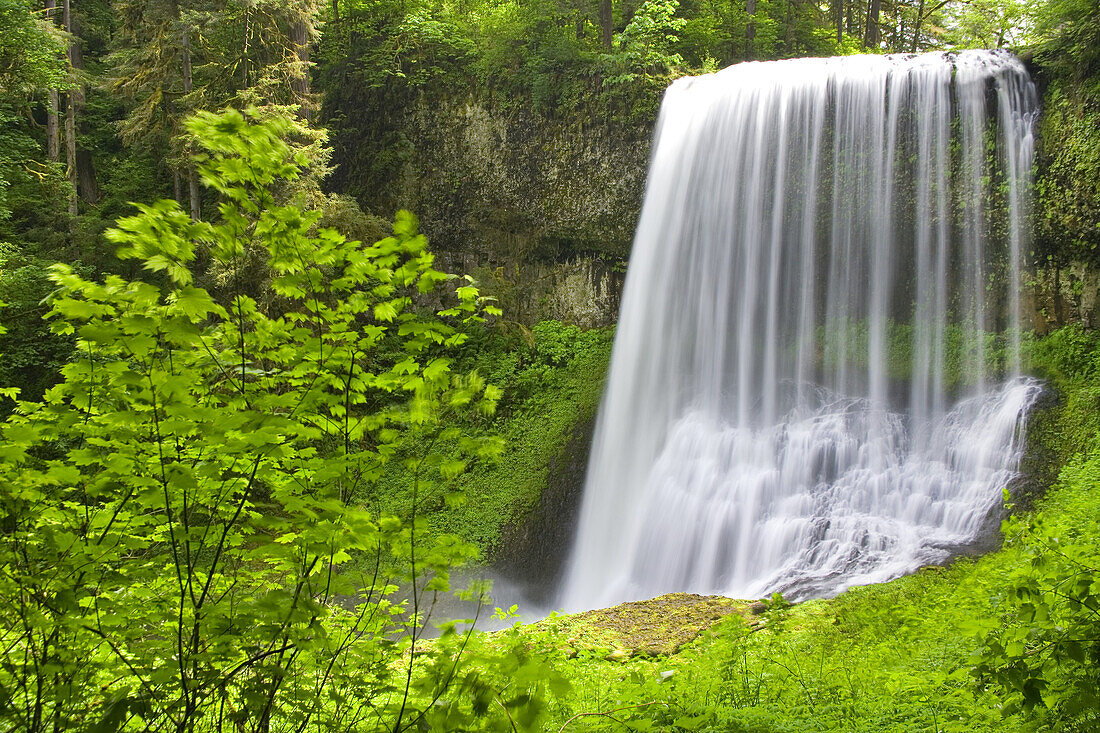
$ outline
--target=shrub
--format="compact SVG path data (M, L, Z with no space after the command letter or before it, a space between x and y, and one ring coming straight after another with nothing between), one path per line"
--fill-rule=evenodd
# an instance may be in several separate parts
M88 281L63 264L54 266L53 330L76 339L76 353L42 401L21 401L0 430L0 716L5 728L42 730L304 730L308 724L328 730L483 727L537 719L537 697L518 687L505 700L487 675L466 674L460 662L467 638L450 625L428 649L422 639L426 595L448 589L448 567L470 555L471 547L446 536L427 548L416 542L418 523L369 514L346 501L359 487L373 482L403 434L416 434L425 449L406 464L415 486L429 475L450 477L499 450L499 441L458 435L448 416L469 411L491 413L500 393L476 374L453 374L447 353L465 340L464 328L494 309L469 281L457 280L452 306L431 314L416 309L416 296L455 279L436 270L412 214L398 214L392 236L367 247L314 224L320 215L274 204L271 187L298 176L299 162L282 138L287 120L258 120L230 111L196 116L187 126L206 152L199 167L203 181L222 196L219 222L194 222L170 200L143 206L109 233L122 258L140 262L147 279ZM226 265L258 245L266 253L275 297L266 306L232 288L222 303L193 284L192 266L199 254ZM430 448L438 441L453 448L447 454ZM398 595L396 583L420 580Z

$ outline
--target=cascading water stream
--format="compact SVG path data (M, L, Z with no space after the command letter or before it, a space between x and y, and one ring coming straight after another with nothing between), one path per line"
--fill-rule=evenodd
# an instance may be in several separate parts
M676 81L663 99L643 207L630 262L606 392L598 420L576 541L560 600L569 609L589 608L678 590L755 598L778 590L797 597L834 594L852 585L885 580L944 559L977 538L995 512L1020 459L1020 424L1039 387L1020 376L1021 272L1036 98L1021 62L1005 52L968 52L899 57L869 56L742 64L714 74Z

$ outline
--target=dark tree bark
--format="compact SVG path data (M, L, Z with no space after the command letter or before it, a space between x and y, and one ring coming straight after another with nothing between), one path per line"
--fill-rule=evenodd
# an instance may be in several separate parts
M84 86L77 84L67 93L65 102L66 116L64 125L66 158L68 177L73 189L73 194L69 202L69 211L74 217L78 212L78 198L88 203L95 203L99 198L99 194L91 151L78 149L77 136L80 126L80 121L86 102ZM79 26L72 10L71 0L63 0L63 24L70 37L68 49L68 57L71 68L77 72L83 70L83 60Z
M50 161L57 163L60 159L60 126L59 122L60 98L58 90L50 89L48 95L47 126L47 156ZM55 22L56 12L56 0L45 0L45 8L47 20L51 23Z
M308 122L312 115L311 103L310 54L310 44L309 31L306 21L300 18L296 18L291 22L289 35L289 39L294 49L299 62L298 73L291 79L291 88L299 108L299 117Z
M88 203L95 203L100 199L101 193L99 189L91 152L83 148L78 148L76 152L77 169L80 197Z
M189 28L182 28L180 40L181 67L184 96L189 95L193 90L192 60ZM190 215L193 221L199 221L201 217L201 203L200 192L196 173L193 166L187 165L187 172ZM181 17L177 1L173 0L171 5L172 19L179 24Z
M183 77L184 89L184 96L190 95L194 88L194 80L191 76L191 36L190 29L185 28L180 21L179 4L177 0L172 0L168 4L169 9L172 13L172 17L179 29L179 59L180 73ZM199 196L199 180L193 165L187 165L187 189L190 207L191 220L196 221L202 218L202 205Z
M912 38L910 48L910 52L916 53L921 29L924 17L925 0L920 0L918 6L915 22L912 31Z
M609 51L612 47L613 25L611 0L600 0L599 11L599 18L601 30L601 39L603 48Z
M251 27L249 10L246 6L244 13L244 28L242 58L242 64L243 78L242 89L246 90L250 87L249 51Z
M49 90L48 101L49 109L47 113L47 151L48 159L53 162L58 162L60 159L60 126L59 122L60 96L59 92L55 89Z
M754 46L756 30L755 18L756 10L756 0L746 0L746 11L749 17L746 28L746 58L751 59L755 57Z
M789 55L792 51L791 45L792 33L792 0L787 0L786 5L785 34L784 42L785 46L785 50Z
M881 0L869 0L866 27L864 37L864 47L877 49L881 39L880 28Z
M78 90L75 86L66 96L66 113L64 125L67 172L72 189L70 196L68 208L69 214L75 217L78 213L78 190L79 178L77 168L76 141L76 121L78 106ZM71 4L70 0L63 0L63 27L70 35L70 40L68 48L68 56L70 64L73 69L78 69L79 50L73 29L72 22Z

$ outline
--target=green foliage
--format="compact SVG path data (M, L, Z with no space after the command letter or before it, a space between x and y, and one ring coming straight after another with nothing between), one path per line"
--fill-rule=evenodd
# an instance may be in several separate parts
M1040 173L1036 185L1039 210L1038 241L1040 257L1061 264L1076 260L1095 265L1100 263L1100 133L1100 87L1085 88L1063 81L1053 82L1044 97L1045 109L1041 122L1039 152Z
M26 234L25 223L20 221L23 209L47 205L64 199L56 195L60 191L69 189L61 165L42 163L35 159L40 149L38 142L22 126L21 116L17 107L4 99L4 95L0 93L0 236L10 241L19 239Z
M102 282L88 281L67 265L53 266L52 330L76 338L76 353L42 401L23 401L1 427L0 460L0 718L7 727L26 730L289 729L409 730L430 727L477 729L539 720L537 693L505 698L492 681L460 673L467 636L449 625L441 640L426 648L421 636L425 593L448 590L448 567L470 556L469 546L444 537L426 549L415 541L419 523L365 512L346 500L376 478L403 434L446 437L454 449L447 455L425 451L410 468L418 476L453 474L452 462L481 459L499 450L497 441L459 434L452 416L468 412L491 413L500 394L476 374L455 374L448 353L463 343L489 302L461 279L449 305L435 313L422 311L417 301L453 278L436 270L411 214L399 213L391 236L368 247L315 225L319 214L276 204L270 186L297 177L299 157L281 137L289 122L252 123L233 111L198 116L187 125L206 152L199 168L203 181L221 195L218 222L194 222L171 200L142 206L108 233L122 257L145 269L157 284L110 275ZM230 261L256 241L267 251L277 308L236 293L221 302L194 284L190 267L198 255ZM398 595L395 581L419 577L427 584Z
M1095 374L1098 366L1097 362L1100 339L1096 333L1085 329L1078 324L1068 324L1042 338L1027 343L1027 356L1030 368L1038 372L1045 378L1053 380L1065 387L1090 378Z
M37 91L61 84L65 77L66 65L60 59L64 50L60 36L46 20L36 4L26 0L0 0L0 26L4 31L0 36L0 89L4 95Z
M7 304L0 311L0 319L9 324L7 332L0 335L0 385L19 388L22 395L39 400L48 386L53 384L60 369L68 360L72 350L72 339L59 337L51 332L43 317L49 309L46 301L56 286L49 279L48 266L39 259L27 256L14 246L0 242L0 300ZM0 410L6 414L5 405Z
M56 184L63 177L59 168L38 160L40 146L26 124L24 109L36 94L50 87L56 88L63 85L68 67L63 58L64 45L59 34L29 0L0 0L0 98L0 228L0 242L14 238L6 229L13 210L30 196L35 196L37 206L42 204L43 189Z
M1095 378L1100 350L1096 332L1088 331L1076 324L1070 324L1041 338L1025 343L1028 370L1047 380L1058 393L1059 401L1055 407L1040 411L1029 420L1028 431L1029 450L1025 460L1033 465L1043 478L1044 488L1054 483L1060 468L1091 447L1100 431L1100 387Z
M1049 496L1036 514L1011 516L1002 527L1007 552L1014 553L1015 563L1002 588L1001 623L988 630L972 660L974 675L1003 689L1007 712L1024 712L1045 730L1093 730L1100 718L1100 588L1100 495L1095 488L1100 484L1100 389L1095 380L1100 352L1097 335L1073 323L1041 339L1029 349L1030 360L1064 393L1064 403L1041 437L1063 464Z
M1003 690L1006 714L1022 710L1029 712L1043 729L1075 731L1093 730L1100 720L1100 521L1100 500L1094 489L1100 482L1100 457L1095 453L1095 438L1092 454L1080 457L1062 469L1056 493L1036 517L1013 517L1005 523L1006 546L1018 550L1021 557L1005 588L1004 623L987 634L982 647L974 656L974 674L980 679L993 681Z
M673 51L674 45L680 40L677 34L687 23L686 19L675 17L679 6L679 0L645 0L635 13L626 27L614 42L615 53L611 57L611 63L620 68L620 73L605 80L610 85L631 83L639 79L647 80L652 76L664 76L676 70L683 62L681 55Z
M606 330L585 330L555 321L538 323L529 334L530 340L507 338L497 331L470 331L470 339L456 354L455 369L474 370L502 389L497 411L492 419L460 420L463 430L472 435L499 435L507 447L498 460L470 466L467 472L453 477L442 476L421 480L416 510L424 520L429 537L453 534L477 546L483 559L499 561L506 548L506 528L521 526L551 482L551 471L560 470L563 454L576 434L595 416L610 355L612 333ZM413 493L412 477L395 463L386 467L375 489L361 498L390 512L408 514ZM424 449L424 441L418 436L411 436L397 448L397 455L416 455Z
M1100 69L1100 29L1095 21L1100 13L1100 2L1096 0L1047 0L1036 8L1036 32L1041 60L1066 78L1080 80L1091 80L1095 87L1095 75Z
M585 331L574 325L569 325L556 321L544 321L535 325L532 330L533 342L532 364L527 369L543 365L560 366L567 365L579 359L583 359L608 341L606 332L593 330Z
M956 48L997 48L1026 46L1031 40L1034 29L1034 15L1041 4L1025 2L1018 0L971 0L970 2L949 4L947 8L947 32L945 40Z

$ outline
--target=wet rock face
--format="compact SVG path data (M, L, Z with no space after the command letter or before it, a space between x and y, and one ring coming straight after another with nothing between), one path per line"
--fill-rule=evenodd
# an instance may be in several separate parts
M587 327L613 324L645 183L652 128L647 124L632 126L606 124L599 120L555 119L524 111L505 115L472 98L445 101L423 99L396 110L384 124L391 129L386 147L371 154L366 148L379 143L343 137L337 147L335 186L354 196L369 210L381 213L406 208L416 213L440 264L452 271L474 274L485 291L499 297L508 318L528 324L550 318ZM343 110L349 130L371 127L351 110Z
M501 550L497 554L495 566L504 576L524 586L525 597L541 605L552 602L570 549L584 483L586 467L596 417L592 414L581 424L561 454L552 460L549 473L550 479L536 507L522 522L505 528Z
M460 253L441 251L436 254L436 265L446 271L471 275L476 279L482 291L497 298L507 320L519 322L531 326L543 320L556 320L586 328L609 326L616 323L625 272L624 266L597 256L579 256L562 261L511 262L494 267L485 265L483 257L475 253Z
M585 254L611 259L627 258L642 196L648 159L650 131L647 127L628 128L590 125L527 114L504 117L473 101L436 106L418 105L406 112L404 127L412 148L403 165L395 197L397 205L416 211L437 249L477 253L487 264L514 261L559 261Z
M1070 322L1076 322L1093 329L1100 327L1100 271L1084 262L1073 262L1063 266L1047 265L1037 267L1027 292L1031 299L1033 314L1033 326L1038 333L1046 333Z

